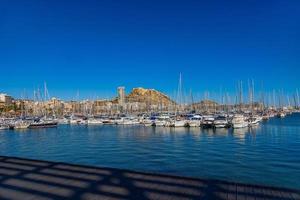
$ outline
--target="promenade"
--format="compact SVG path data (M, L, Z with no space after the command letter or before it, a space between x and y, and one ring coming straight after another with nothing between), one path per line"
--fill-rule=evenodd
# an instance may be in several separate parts
M0 200L24 200L33 199L40 200L63 199L80 199L84 200L105 199L117 200L126 199L158 199L175 200L194 199L247 200L269 200L273 199L280 200L300 200L300 191L272 187L251 185L222 181L200 179L148 173L117 169L96 167L76 165L64 163L35 160L11 157L0 156Z

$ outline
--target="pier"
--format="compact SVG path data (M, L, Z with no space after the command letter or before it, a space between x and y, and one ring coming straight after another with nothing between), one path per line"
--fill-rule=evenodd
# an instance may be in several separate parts
M81 199L85 200L92 199L110 199L114 200L127 199L166 199L170 200L183 199L209 199L232 200L246 199L261 200L261 199L268 200L274 199L279 200L300 200L300 190L295 190L280 188L254 185L215 180L210 180L175 176L125 170L109 168L86 166L57 162L53 162L36 160L12 157L0 156L0 199L9 200L15 200L34 199L39 200L62 199Z

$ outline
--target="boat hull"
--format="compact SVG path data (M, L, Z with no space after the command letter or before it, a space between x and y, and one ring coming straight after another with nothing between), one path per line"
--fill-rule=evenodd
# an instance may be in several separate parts
M31 124L27 127L31 129L42 128L52 128L57 127L57 122L53 122L51 123L45 123L35 124Z
M235 129L240 128L244 128L248 127L248 123L240 123L236 124L232 124L232 127Z

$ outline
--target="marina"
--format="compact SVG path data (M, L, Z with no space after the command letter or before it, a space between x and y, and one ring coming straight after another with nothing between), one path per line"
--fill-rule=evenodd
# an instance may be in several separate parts
M197 1L193 0L181 1L131 1L117 0L111 1L83 0L69 1L65 0L19 1L1 1L0 12L0 123L0 200L103 200L139 199L152 200L185 200L189 199L222 200L300 200L300 69L299 65L300 1L291 0L265 1L255 0L247 1L233 0Z
M268 110L262 113L253 113L249 112L245 113L238 112L224 113L217 113L208 115L206 114L183 114L179 115L174 113L152 114L153 115L145 114L134 115L128 116L124 115L100 116L67 116L59 118L36 117L34 118L0 118L0 126L2 130L7 129L15 129L38 128L50 128L55 127L59 124L84 125L142 125L147 126L180 127L190 127L213 128L243 128L257 125L264 120L268 120L272 117L284 118L286 115L300 112L297 110L292 110L280 111Z

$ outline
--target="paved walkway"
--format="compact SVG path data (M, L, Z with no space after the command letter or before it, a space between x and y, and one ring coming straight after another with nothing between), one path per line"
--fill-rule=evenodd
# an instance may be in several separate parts
M107 168L103 168L75 165L63 163L42 161L0 156L0 200L21 200L34 199L39 200L62 199L81 199L86 200L91 199L110 199L114 200L127 199L164 199L168 200L201 199L207 199L234 200L238 199L245 200L259 200L264 199L269 200L273 199L280 200L300 200L300 191L260 186L233 183L222 181L208 180L162 175L131 171Z

